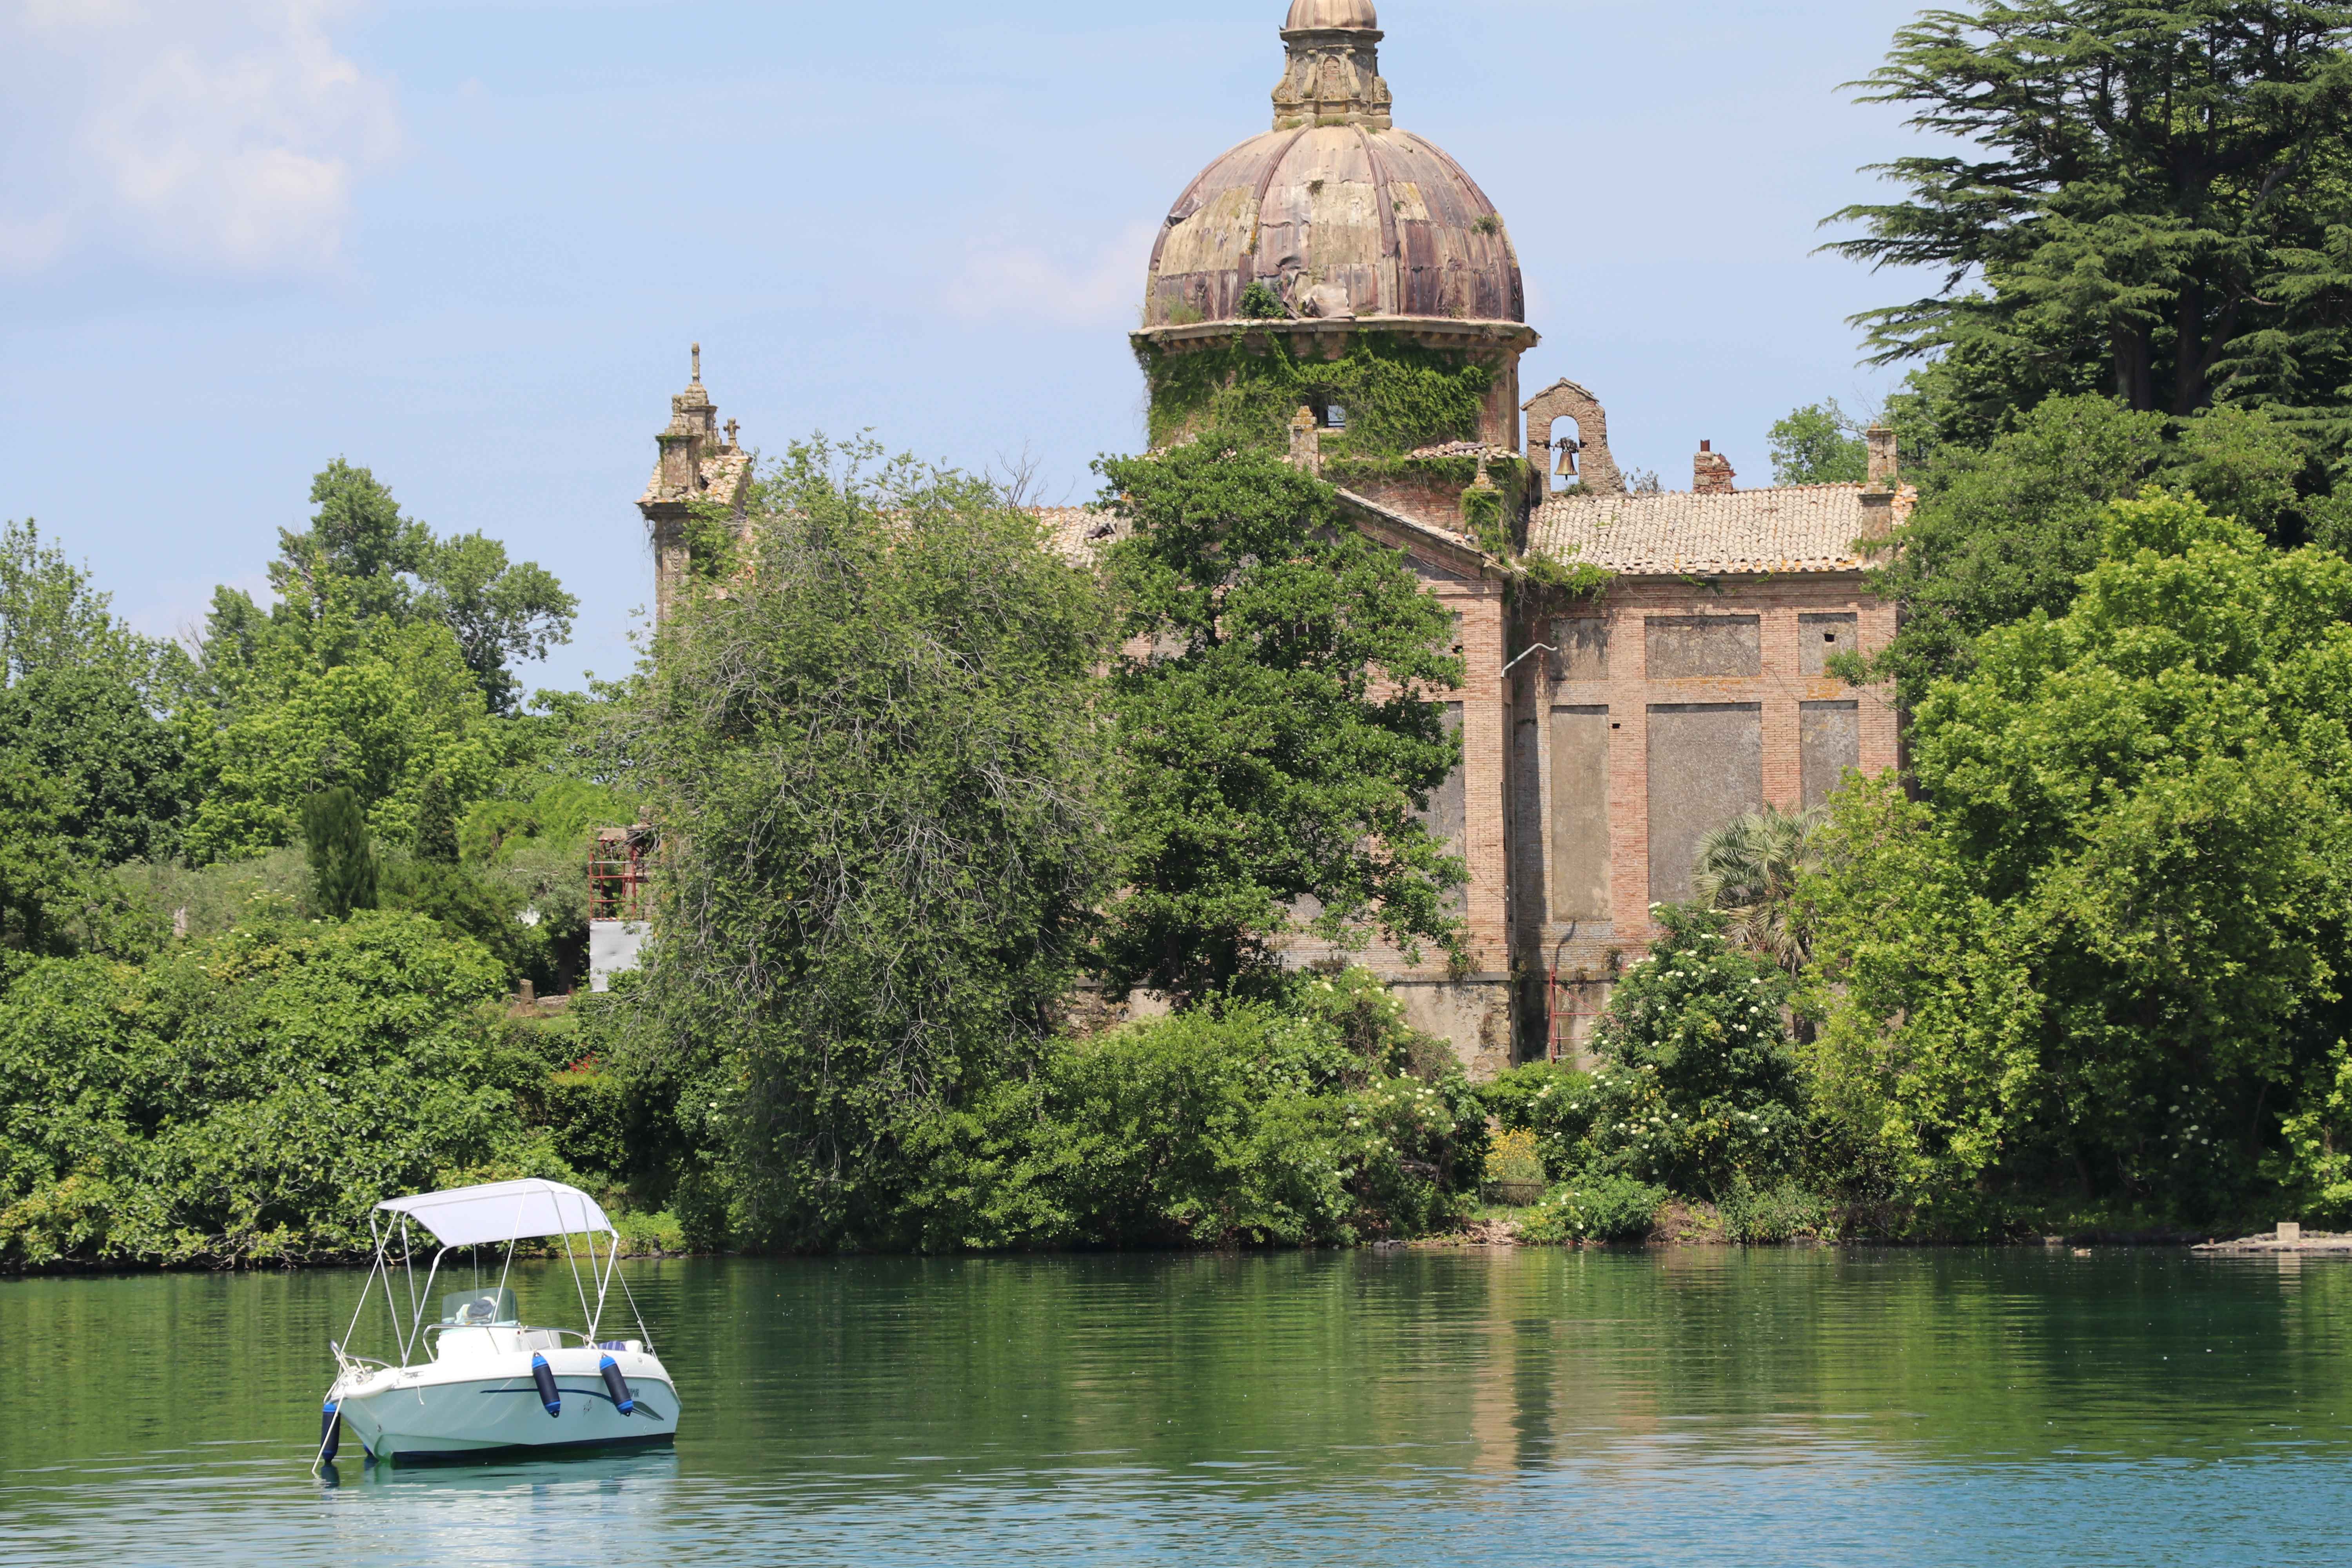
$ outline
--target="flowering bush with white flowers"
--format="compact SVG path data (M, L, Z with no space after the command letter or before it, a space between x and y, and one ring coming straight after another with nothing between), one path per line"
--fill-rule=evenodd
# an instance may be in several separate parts
M1621 980L1595 1038L1604 1064L1592 1079L1590 1126L1575 1165L1664 1184L1680 1194L1712 1199L1732 1191L1736 1180L1767 1185L1794 1169L1801 1153L1804 1087L1788 1028L1789 978L1776 965L1735 947L1724 937L1722 916L1691 907L1663 906L1654 913L1664 931L1649 959Z

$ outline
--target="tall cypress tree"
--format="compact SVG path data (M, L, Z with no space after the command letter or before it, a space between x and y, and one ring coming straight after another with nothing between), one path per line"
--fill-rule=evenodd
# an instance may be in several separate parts
M418 859L434 864L454 866L459 860L459 850L456 801L451 783L446 773L436 773L428 777L421 798L416 848Z
M353 910L374 908L378 894L377 868L368 836L364 812L354 791L340 785L313 795L304 805L303 823L316 895L322 910L336 920L347 919Z

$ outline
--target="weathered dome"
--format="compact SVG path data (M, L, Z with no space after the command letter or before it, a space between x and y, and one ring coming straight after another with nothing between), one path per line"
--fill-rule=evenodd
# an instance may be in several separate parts
M1379 25L1372 0L1293 0L1285 31L1316 29L1378 29Z
M1403 318L1525 322L1524 289L1516 256L1501 217L1475 183L1444 150L1391 124L1390 90L1379 73L1371 0L1294 0L1286 36L1290 64L1274 95L1276 129L1226 153L1194 180L1165 220L1150 265L1145 330L1243 320L1244 297L1255 282L1275 289L1284 315L1305 320ZM1259 317L1276 313L1261 295L1252 310Z
M1288 311L1303 318L1409 317L1525 321L1524 289L1516 256L1497 211L1471 177L1444 151L1408 132L1342 125L1269 132L1228 152L1196 179L1170 214L1152 255L1145 321L1146 329L1240 319L1244 290L1261 279L1276 289Z

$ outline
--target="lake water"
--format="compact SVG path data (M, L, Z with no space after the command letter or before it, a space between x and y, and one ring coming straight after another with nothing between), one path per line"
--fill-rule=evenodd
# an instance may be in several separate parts
M332 1481L307 1473L333 1335L355 1302L356 1273L0 1282L0 1563L310 1564L1506 1563L1971 1564L2342 1563L2352 1559L2352 1264L2200 1261L2179 1253L2003 1251L1423 1252L1265 1257L643 1263L630 1276L687 1405L675 1452L450 1470L363 1466L351 1443ZM568 1275L523 1280L524 1315L552 1321Z

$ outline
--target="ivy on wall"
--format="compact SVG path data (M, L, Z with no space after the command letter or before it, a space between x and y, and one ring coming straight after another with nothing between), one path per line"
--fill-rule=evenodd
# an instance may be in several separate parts
M1391 458L1427 445L1478 438L1496 369L1462 353L1427 349L1388 332L1354 333L1346 353L1334 360L1301 355L1280 335L1237 332L1228 340L1176 352L1146 348L1142 357L1151 393L1150 437L1160 448L1213 430L1242 449L1286 450L1290 423L1301 406L1341 405L1348 413L1347 429L1326 437L1326 460Z

